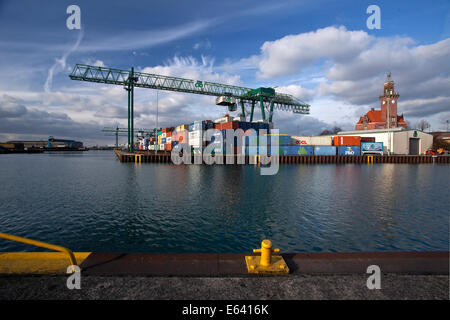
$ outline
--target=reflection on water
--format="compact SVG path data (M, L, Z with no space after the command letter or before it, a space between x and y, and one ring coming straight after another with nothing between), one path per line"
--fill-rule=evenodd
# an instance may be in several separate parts
M3 179L0 194L0 225L2 231L63 245L77 251L118 252L248 252L257 247L263 238L269 238L285 252L312 251L370 251L397 250L416 251L449 250L449 167L444 165L403 165L386 164L364 165L283 165L276 176L260 176L258 166L215 166L151 164L120 164L111 152L91 151L76 154L59 153L30 155L1 155L0 160L0 175ZM0 251L25 250L37 250L26 246L0 239Z

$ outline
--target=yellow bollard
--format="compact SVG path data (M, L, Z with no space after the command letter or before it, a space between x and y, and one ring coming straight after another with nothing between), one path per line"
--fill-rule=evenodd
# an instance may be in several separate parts
M260 155L255 155L255 165L261 166L260 165Z
M254 273L258 274L262 273L275 274L289 274L289 269L283 258L280 255L274 256L271 254L275 252L277 253L281 251L277 248L278 249L272 249L272 244L270 240L266 239L262 241L260 249L254 249L253 252L256 253L261 253L261 256L246 256L245 259L247 267L249 273Z
M139 163L137 162L141 163L142 161L142 155L136 154L135 155L135 163Z
M370 164L370 163L373 164L374 162L374 160L373 155L368 155L367 158L367 163Z
M272 249L272 244L270 240L263 240L261 244L261 248L259 249L254 249L253 252L256 253L261 253L261 258L260 262L261 266L268 266L271 264L272 260L272 252L278 252L281 250L277 249Z

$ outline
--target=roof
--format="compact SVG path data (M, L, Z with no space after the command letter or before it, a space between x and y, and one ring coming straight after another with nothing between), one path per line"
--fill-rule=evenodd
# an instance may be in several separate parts
M367 112L365 116L367 116L369 120L369 123L385 123L382 118L382 114L381 110L377 110L371 109L371 110ZM400 123L406 123L404 119L403 115L399 115L401 116L397 116L397 122ZM360 117L360 120L356 123L358 124L362 124L364 119L364 115L363 117Z
M337 136L338 135L351 135L358 134L358 135L363 134L374 133L372 134L381 133L394 132L394 133L398 132L402 132L415 131L428 135L432 135L431 134L417 129L405 129L402 127L395 127L397 128L383 129L364 130L344 131L338 132Z
M377 110L371 109L371 110L367 112L365 116L367 116L369 120L369 123L373 123L376 122L380 123L384 123L384 120L383 122L382 117L381 110ZM363 122L364 117L361 117L357 124L362 124Z

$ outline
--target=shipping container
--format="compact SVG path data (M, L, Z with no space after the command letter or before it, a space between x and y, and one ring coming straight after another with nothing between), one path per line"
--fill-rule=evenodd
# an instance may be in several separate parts
M361 143L364 142L374 142L376 141L375 138L376 137L361 137Z
M361 137L359 136L335 136L334 139L334 146L360 146L361 142Z
M165 146L165 150L167 151L171 151L172 149L172 143L166 143Z
M189 145L197 147L202 147L203 145L203 131L199 130L195 130L197 131L193 131L189 132Z
M267 136L267 144L271 144L272 142L272 138L273 140L275 135L278 140L278 145L281 146L289 146L291 141L291 137L289 135L285 134L276 135L272 134L268 134L264 136Z
M362 142L361 145L361 153L363 154L370 153L383 154L383 143L381 142Z
M164 144L168 141L166 141L167 139L166 138L162 138L161 141L162 144Z
M308 145L313 146L317 145L330 146L332 145L332 138L329 136L292 136L291 139L291 144L294 145Z
M234 129L234 130L239 128L239 122L235 121L230 121L228 122L219 124L217 125L216 123L216 129L221 130L230 129Z
M189 131L205 130L209 129L214 128L214 123L210 120L205 120L201 121L197 121L190 125L189 127Z
M168 131L167 133L166 131L166 138L169 137L173 136L172 135L172 131Z
M315 146L314 149L314 155L336 155L337 153L336 147L334 146Z
M166 143L171 143L172 141L172 137L167 137L166 139Z
M337 147L338 153L338 155L360 155L361 153L361 147L359 146L339 146Z
M278 155L281 156L286 156L290 154L290 146L278 146ZM273 154L272 149L273 151L273 147L271 146L269 146L269 154L271 155ZM262 152L262 146L260 151Z
M149 145L149 150L155 150L155 145Z
M290 146L290 155L313 155L314 153L314 147L312 146Z
M160 144L159 146L159 150L163 151L164 149L165 151L165 144Z

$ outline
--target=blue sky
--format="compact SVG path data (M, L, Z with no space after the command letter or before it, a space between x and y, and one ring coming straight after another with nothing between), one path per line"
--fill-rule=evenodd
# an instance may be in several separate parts
M450 6L448 1L434 1L426 5L420 1L252 1L111 1L20 1L0 1L0 85L0 140L42 138L50 135L80 139L89 144L109 142L100 133L102 126L126 125L126 93L121 87L71 81L67 76L75 63L87 63L127 69L132 66L143 71L254 87L263 86L278 86L277 91L289 93L311 104L311 115L301 116L279 111L274 116L275 125L288 134L317 134L324 129L337 125L344 129L352 129L359 117L371 107L379 107L378 96L381 92L386 71L390 70L400 92L399 111L413 125L423 118L430 122L434 130L445 130L445 121L450 118ZM221 117L227 110L214 105L214 98L166 92L160 94L160 124L170 126L200 119ZM136 126L154 127L156 91L139 88L136 92ZM66 7L76 3L81 9L81 31L66 29ZM381 30L368 30L366 8L373 3L381 8Z

